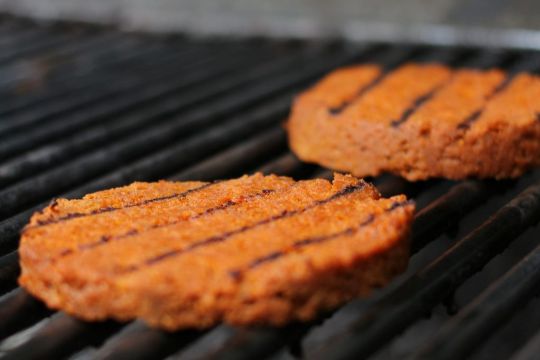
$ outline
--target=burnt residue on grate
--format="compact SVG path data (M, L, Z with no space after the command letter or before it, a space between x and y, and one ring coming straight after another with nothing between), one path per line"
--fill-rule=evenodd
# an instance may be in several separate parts
M413 254L407 274L366 300L358 300L309 324L293 324L281 329L266 328L242 329L222 325L206 331L161 332L139 323L86 323L48 309L16 284L18 273L17 237L31 215L57 197L77 197L96 190L125 184L135 180L180 179L218 180L258 170L302 178L329 177L329 171L300 162L287 149L283 124L294 96L326 72L342 65L360 62L378 63L389 70L406 62L446 62L454 66L501 67L511 75L524 70L536 70L540 53L491 49L357 43L353 44L324 41L289 41L212 39L132 34L94 27L38 25L2 16L0 20L0 245L0 353L9 359L79 357L99 358L246 359L272 357L400 359L406 357L449 359L490 355L491 359L522 358L537 349L539 318L527 305L539 289L538 222L540 215L539 170L514 181L433 181L411 184L389 175L373 179L385 196L404 192L415 200L419 208L413 229ZM249 266L260 266L285 254L269 253ZM439 310L451 298L455 316ZM329 240L312 237L297 245ZM480 116L481 108L464 122L468 123ZM240 276L245 269L231 269L231 276ZM338 116L348 104L330 110ZM513 322L512 318L528 319L527 325ZM406 111L395 125L408 120ZM372 87L357 90L359 98ZM431 92L416 101L418 107Z

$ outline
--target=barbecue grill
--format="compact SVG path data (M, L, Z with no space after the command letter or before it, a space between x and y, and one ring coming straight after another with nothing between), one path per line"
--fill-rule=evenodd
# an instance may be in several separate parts
M412 183L387 175L372 179L385 196L403 192L415 199L418 209L413 231L413 254L408 271L388 286L367 299L357 300L310 323L288 325L284 328L236 328L223 325L207 331L183 331L168 333L148 328L142 323L88 323L49 309L17 286L18 266L17 244L19 233L31 214L56 197L73 197L138 180L228 178L256 171L289 175L297 179L332 176L329 170L300 162L288 151L283 126L293 96L326 72L341 65L358 62L376 62L392 68L406 61L442 61L456 66L501 67L513 72L540 70L540 52L515 49L387 43L200 38L123 33L111 29L70 24L36 24L8 17L0 19L0 320L0 353L7 359L46 358L144 359L148 358L193 359L259 359L263 358L354 359L422 358L437 359L537 359L540 353L540 319L538 293L540 289L540 171L533 171L514 181L432 181Z

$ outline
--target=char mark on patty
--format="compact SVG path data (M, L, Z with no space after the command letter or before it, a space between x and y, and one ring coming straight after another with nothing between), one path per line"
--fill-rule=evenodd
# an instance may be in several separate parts
M181 192L159 197L149 199L136 203L129 204L118 207L105 207L97 209L87 213L79 213L81 212L69 213L57 218L52 218L45 220L38 221L37 225L25 228L24 231L45 226L52 224L68 221L73 219L91 216L120 210L128 208L139 207L156 202L164 201L176 198L183 198L195 192L200 191L219 182L218 180L217 182L206 183L200 186Z
M239 228L217 235L212 236L192 243L182 248L172 249L147 259L137 264L128 267L121 273L133 272L142 269L146 266L152 266L166 259L184 254L190 252L199 248L223 242L234 236L245 232L274 222L278 220L295 216L317 207L361 190L367 185L363 180L356 184L350 185L330 196L324 199L316 201L306 207L295 210L285 210L278 214L264 219L252 224L243 226Z
M362 97L372 90L386 77L388 73L384 72L378 76L373 80L359 89L356 94L354 98L343 102L343 103L337 106L328 108L328 111L331 115L336 116L340 114L345 111L348 106Z
M324 243L340 237L353 235L364 227L376 220L376 214L369 214L366 219L356 226L347 228L345 229L331 234L319 236L314 236L295 241L288 250L284 250L274 251L266 255L264 255L253 260L246 266L244 268L231 270L227 272L234 280L238 281L242 279L246 272L261 266L293 253L299 249L316 244ZM409 201L393 202L384 212L389 213L399 208L412 203L413 202Z
M505 79L486 97L486 101L481 108L478 109L473 112L457 125L457 128L461 130L468 130L472 125L472 124L478 120L484 111L490 101L498 94L504 91L510 84L513 78L512 74L505 77Z

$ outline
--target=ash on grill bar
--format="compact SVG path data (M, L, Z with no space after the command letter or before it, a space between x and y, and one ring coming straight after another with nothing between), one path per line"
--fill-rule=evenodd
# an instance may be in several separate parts
M208 24L215 32L222 26L229 36L194 36L121 31L109 26L53 21L36 21L5 15L0 17L0 359L540 359L540 170L530 171L515 181L433 180L413 183L386 174L372 180L384 196L404 193L418 204L412 233L412 254L407 272L368 298L356 300L310 323L294 323L284 328L235 328L224 324L206 331L179 331L170 333L148 328L142 322L119 323L108 321L91 324L47 308L16 285L19 273L18 236L31 214L58 197L72 198L137 180L214 180L260 171L302 178L331 177L331 171L298 161L288 148L282 125L289 112L292 98L329 71L346 64L371 62L393 67L408 61L437 62L480 68L498 67L514 72L540 70L540 33L530 30L527 39L516 37L518 30L473 31L468 39L465 27L442 34L440 26L422 28L432 34L415 39L413 31L390 38L383 26L361 36L351 30L370 28L350 26L345 40L291 32L276 39L276 27L266 36L250 37L227 24ZM508 2L494 2L489 14L503 23ZM471 22L465 11L437 9L449 18ZM47 7L36 7L31 15L54 17ZM184 19L177 28L197 32L197 27ZM486 1L475 1L477 10L487 10ZM253 26L253 34L261 35L262 27ZM302 21L285 29L302 29ZM515 26L536 24L530 19ZM20 5L8 9L22 14ZM435 8L430 8L432 18L437 19Z

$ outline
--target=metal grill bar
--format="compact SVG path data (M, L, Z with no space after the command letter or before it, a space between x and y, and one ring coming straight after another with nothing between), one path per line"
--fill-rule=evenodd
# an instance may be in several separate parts
M67 117L59 118L53 121L47 118L42 117L41 113L31 112L29 117L23 113L21 117L13 120L13 125L6 132L14 128L23 129L31 125L38 125L38 127L24 133L5 142L0 147L0 160L22 151L28 150L51 139L55 139L75 131L79 131L85 127L108 119L112 116L117 116L128 110L133 110L149 104L166 96L177 95L179 91L185 90L196 84L202 84L219 76L227 75L227 71L234 72L227 78L222 78L221 83L230 82L231 87L235 85L232 75L239 70L233 65L248 65L241 61L233 59L228 60L216 65L210 70L203 66L195 71L178 78L167 72L158 74L156 79L147 79L151 85L127 97L116 98L101 103L97 106L88 109L83 113L70 113ZM192 102L194 98L201 100L218 94L219 87L204 90L201 85L190 98ZM243 77L239 77L236 84L240 86ZM170 81L164 82L159 80L164 80L168 75ZM128 82L126 90L134 85ZM49 121L43 123L45 119Z
M425 247L430 242L434 240L442 233L456 226L460 219L467 213L477 206L489 196L502 188L501 184L491 184L491 187L485 183L474 181L467 181L452 187L446 194L434 201L416 215L415 221L413 227L413 237L412 252L414 253Z
M491 286L454 318L446 324L434 338L429 341L428 345L415 356L419 359L452 359L465 358L486 339L484 334L494 330L511 317L517 309L526 304L531 297L539 292L540 286L540 245L502 278ZM447 339L452 339L451 343Z
M40 82L44 80L54 85L53 89L34 86L35 90L23 96L17 96L17 84L13 84L3 95L10 100L0 104L0 116L14 115L18 111L31 106L35 106L62 96L68 96L73 92L83 91L94 84L103 83L103 76L117 76L126 72L136 70L141 67L140 62L145 63L143 58L152 55L160 58L165 55L165 46L159 43L146 46L124 42L118 43L114 42L92 52L92 56L86 57L83 62L76 56L64 65L73 69L60 72L52 68L44 76L39 78ZM3 73L17 69L18 63L3 66ZM26 79L30 81L34 80L34 74L29 74ZM103 52L102 56L96 56L96 52ZM9 121L10 117L5 117Z
M511 360L535 360L540 352L540 332L536 333L526 345L511 358Z
M170 179L179 181L191 179L198 179L207 181L212 180L238 176L249 169L250 167L268 159L277 152L283 151L286 147L285 135L283 129L279 127L275 127L270 129L261 129L263 133L222 152L210 158L188 168L170 177Z
M44 36L40 36L36 41L29 42L22 46L18 46L11 51L6 51L9 49L5 49L1 52L0 59L0 65L3 65L20 58L38 53L53 48L74 46L77 39L71 35L60 35L55 38L48 34Z
M26 292L20 289L19 288L6 296L0 303L0 316L2 319L2 327L0 330L0 341L11 335L31 325L36 323L43 318L52 314L52 311L46 308L44 304L32 297Z
M168 355L197 339L203 333L196 331L181 331L174 333L167 333L151 329L145 325L137 322L134 322L115 336L94 355L94 358L103 360L110 359L131 359L135 360L139 359L164 358Z
M19 110L17 115L11 116L9 121L3 124L2 129L2 135L8 135L12 136L21 132L30 130L31 134L35 132L33 126L41 126L45 121L52 122L50 121L59 122L59 117L103 101L110 101L114 98L132 91L139 91L141 86L148 86L157 82L162 81L166 78L178 78L180 75L188 73L189 68L180 62L177 66L167 72L160 68L159 69L150 71L142 69L142 73L132 75L117 79L113 77L108 77L111 84L96 84L95 88L84 87L83 91L74 92L73 89L69 89L66 94L60 94L51 101L40 106L30 106ZM3 157L9 156L4 154L8 147L4 147ZM190 58L181 60L188 62Z
M97 74L93 71L80 77L76 83L72 77L61 83L54 82L54 92L49 91L45 95L55 100L45 104L38 108L33 107L24 112L8 118L8 123L1 126L0 130L4 132L39 122L49 118L53 115L62 114L68 111L110 96L109 94L121 94L130 91L138 91L143 83L146 88L149 84L166 80L178 79L183 72L188 73L198 69L200 77L203 69L214 74L227 69L237 69L230 65L233 60L239 65L243 63L251 64L254 60L269 56L268 50L263 47L253 54L245 48L233 46L223 48L217 47L199 47L195 48L181 47L181 51L169 49L168 54L162 54L156 58L156 54L151 54L154 59L144 64L139 62L110 71ZM14 111L9 106L4 112ZM49 81L53 82L54 78Z
M4 359L32 359L55 358L61 358L73 353L87 346L92 345L99 344L109 336L120 329L122 325L114 322L90 323L77 320L62 313L54 315L45 327L38 330L27 343L14 349L4 356Z
M104 82L104 78L109 76L114 77L138 74L135 71L161 64L168 64L176 57L191 58L196 59L196 55L218 55L223 51L239 49L243 47L236 44L227 45L213 42L197 43L182 39L178 43L170 41L155 41L150 44L137 38L135 44L131 38L124 40L126 44L121 47L122 44L113 43L112 53L107 51L100 56L99 51L92 51L91 57L82 62L76 56L69 72L59 71L51 73L50 83L61 90L74 88L80 90L97 85ZM267 43L256 44L261 45L260 50L270 50ZM68 74L75 76L78 81L74 82ZM129 63L129 67L124 66ZM257 46L249 46L255 48Z
M32 29L22 30L20 29L7 27L7 28L3 30L0 40L0 48L4 51L4 47L8 47L16 45L18 43L26 43L31 42L34 38L43 36L42 32L37 31L36 29Z
M182 103L171 98L170 105L164 104L156 109L141 110L136 114L128 114L118 118L111 124L99 124L94 126L75 138L68 138L48 144L9 160L0 165L0 186L7 185L22 179L28 175L58 164L71 159L76 155L93 149L98 146L125 136L135 131L140 132L150 125L154 125L159 121L167 120L164 115L173 113L183 106L190 106L189 102ZM25 147L29 146L22 135L19 143ZM38 136L43 137L44 133L39 131ZM51 128L45 130L50 134ZM59 126L65 127L64 123Z
M11 252L11 253L4 255L0 257L0 295L12 289L16 286L16 279L20 273L20 269L18 263L19 258L17 252Z
M306 168L313 167L309 165L303 164L291 153L287 153L258 168L257 171L261 172L264 174L274 174L287 175L292 177L301 178L306 177L301 175L301 174L310 172Z
M56 59L62 61L81 53L88 51L92 52L98 49L102 49L106 45L121 42L124 38L120 34L112 33L98 33L96 34L91 34L84 39L84 41L78 41L61 48L54 48L47 52L46 55L40 54L31 60L36 61L44 61ZM7 92L17 86L16 82L1 81L0 92Z
M88 87L101 83L106 83L104 78L111 76L125 75L131 71L146 67L163 62L167 62L170 58L178 55L191 56L196 52L203 49L214 48L218 51L229 46L213 46L213 42L197 43L182 40L178 44L158 38L150 44L137 37L120 37L119 41L113 41L99 48L92 48L80 53L74 53L68 58L61 57L62 66L49 68L47 74L47 81L53 88L44 88L21 98L15 92L9 99L16 102L30 102L37 98L49 96L53 97L70 90L83 90ZM57 59L62 49L56 49L45 56L37 56L36 59L41 61ZM129 63L129 68L124 66Z

